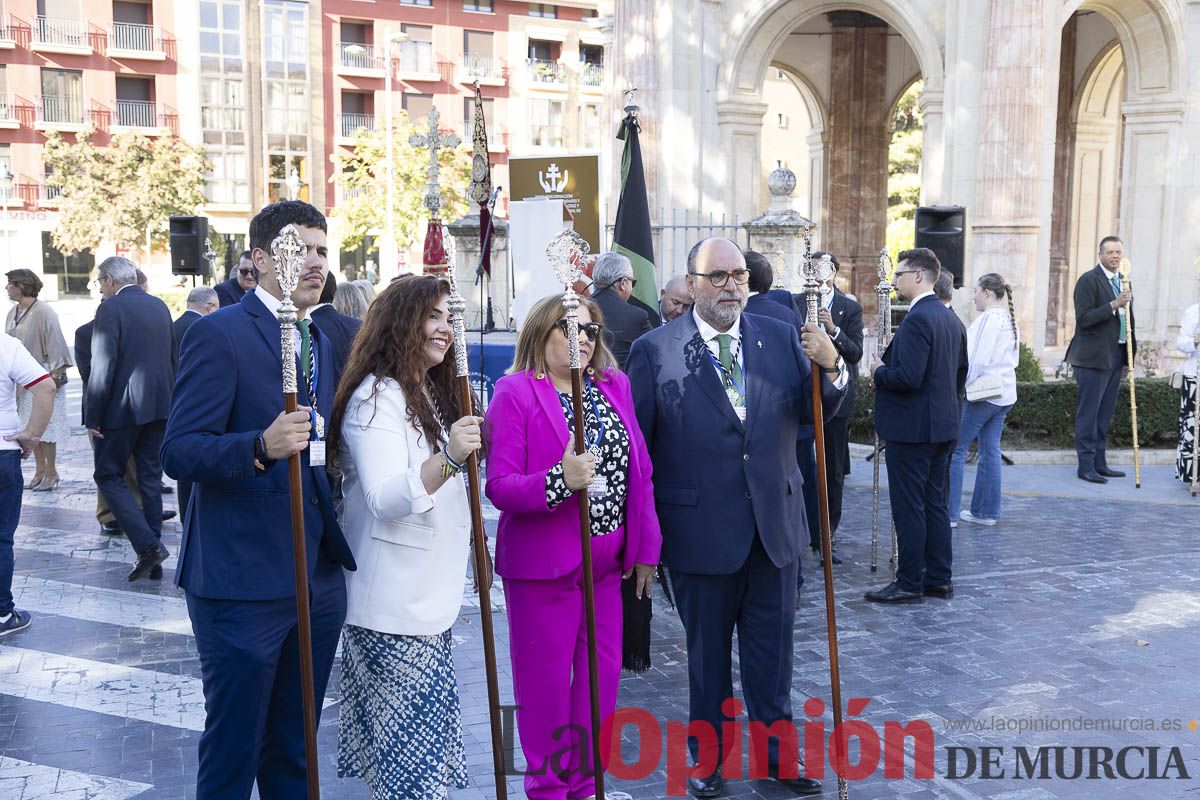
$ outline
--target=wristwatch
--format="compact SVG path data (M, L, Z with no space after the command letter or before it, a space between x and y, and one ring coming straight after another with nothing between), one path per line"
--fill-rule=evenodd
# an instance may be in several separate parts
M266 465L270 460L268 456L263 433L259 434L254 441L254 459L257 463L260 469L265 469Z
M839 375L844 368L844 359L839 355L833 367L829 368L822 368L821 371L827 375Z

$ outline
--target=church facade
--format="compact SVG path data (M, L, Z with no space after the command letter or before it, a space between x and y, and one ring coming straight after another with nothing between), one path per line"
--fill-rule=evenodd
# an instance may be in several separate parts
M1071 293L1076 278L1095 264L1098 239L1114 232L1127 243L1140 332L1167 356L1184 308L1199 299L1200 227L1200 0L615 0L611 61L615 96L626 86L638 87L651 208L687 208L746 220L761 212L766 200L764 163L776 158L798 166L797 206L818 222L817 240L841 259L849 290L870 297L887 221L889 126L898 98L919 80L923 136L920 159L920 202L924 205L960 205L966 208L965 284L988 272L1001 273L1014 288L1023 338L1039 352L1064 348L1074 329ZM787 76L803 100L803 113L787 127L786 153L764 153L764 139L779 147L780 135L765 136L769 108L762 91L768 75Z

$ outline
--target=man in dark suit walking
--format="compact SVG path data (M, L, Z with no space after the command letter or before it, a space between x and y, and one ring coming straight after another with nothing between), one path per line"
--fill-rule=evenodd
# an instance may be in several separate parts
M653 328L647 312L628 303L636 283L630 259L620 254L610 252L602 255L597 259L592 272L593 290L592 299L600 308L604 316L604 334L608 346L617 360L619 368L624 370L632 342Z
M663 533L662 562L668 569L687 639L691 722L710 725L719 747L716 752L702 752L695 739L688 743L701 777L689 779L689 790L695 797L715 797L723 792L720 758L736 743L722 740L723 703L732 698L732 636L738 631L741 680L750 720L767 724L792 720L791 687L797 576L801 549L808 537L795 446L798 426L812 423L811 380L821 380L826 414L831 417L842 397L846 371L832 343L814 324L800 337L790 324L744 313L749 276L741 250L728 239L707 239L694 247L688 257L688 282L695 300L693 311L633 342L628 365L637 415L654 464L656 506ZM781 752L776 740L767 753L772 777L803 795L820 792L820 782L797 776L798 752Z
M1122 290L1118 269L1123 257L1123 243L1116 236L1106 236L1099 244L1099 264L1078 279L1073 294L1077 329L1067 351L1067 360L1073 367L1078 389L1075 435L1079 479L1095 483L1106 483L1108 478L1125 477L1125 472L1111 469L1106 462L1107 434L1114 414L1120 383L1125 370L1130 368L1127 357L1127 336L1132 342L1136 353L1135 321L1131 291Z
M219 300L219 304L222 308L240 302L246 292L254 289L258 282L258 272L252 259L250 251L243 251L240 256L231 276L215 287Z
M831 530L835 535L841 520L845 477L850 474L849 425L854 412L856 383L858 376L858 366L863 356L863 334L862 307L857 301L837 289L835 282L839 266L837 258L830 254L833 273L823 277L821 304L818 314L820 323L845 361L849 374L846 396L834 417L824 427L825 454L827 467L830 523ZM804 294L796 294L795 299L803 321L807 316L807 300ZM827 253L818 250L811 255L819 263ZM814 551L819 551L819 542L815 537L810 543Z
M184 590L200 662L207 716L200 742L196 798L248 798L255 784L262 800L304 798L306 782L288 467L288 457L300 453L317 714L319 715L347 605L343 568L355 569L354 559L337 521L329 479L312 435L322 437L340 375L333 372L329 339L308 323L307 310L317 303L327 272L326 219L315 207L297 200L267 205L250 223L249 238L261 283L238 303L195 322L181 350L179 375L163 447L163 462L170 476L195 482L186 515L176 583ZM292 297L297 309L296 353L310 342L312 361L297 360L300 411L284 414L278 310L282 296L269 253L272 241L287 224L295 225L306 248L299 284Z
M881 365L874 372L876 426L881 439L887 442L886 464L889 494L900 549L895 580L882 589L866 592L865 600L883 603L922 602L925 595L948 598L953 595L951 533L946 490L947 467L957 439L960 422L960 400L967 373L966 334L956 316L939 301L932 288L942 268L935 254L925 247L900 252L893 283L900 296L911 304L908 311L883 355Z
M332 273L326 277L326 284L322 292L319 303L310 309L310 317L318 328L330 341L333 349L334 367L333 371L340 375L347 361L355 338L362 324L362 320L340 313L332 304L337 286L337 281Z
M137 268L130 260L116 255L99 264L100 289L106 299L97 310L91 340L91 366L85 401L85 423L95 441L95 481L139 558L128 576L130 581L149 576L170 555L160 541L162 522L162 472L159 455L174 382L176 359L170 313L165 304L136 284ZM130 456L136 464L137 486L127 486L124 476ZM133 489L140 491L141 508L134 498Z
M187 332L197 320L216 311L220 306L218 295L213 288L201 286L192 289L187 296L187 309L173 322L176 354L178 354ZM178 480L178 505L180 513L186 513L192 490L192 481Z

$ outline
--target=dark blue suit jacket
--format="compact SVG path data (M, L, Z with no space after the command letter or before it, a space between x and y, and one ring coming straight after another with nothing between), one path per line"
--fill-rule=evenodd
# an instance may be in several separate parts
M960 397L965 385L968 365L966 332L954 312L942 305L934 295L927 295L910 308L883 355L882 364L874 371L876 428L882 440L906 443L936 443L957 440L959 433L961 407Z
M280 332L277 319L252 292L239 304L213 313L194 323L181 351L180 370L162 449L162 460L166 474L195 484L185 520L175 583L186 591L207 599L268 600L295 597L287 462L271 462L263 472L254 466L254 440L283 410ZM320 551L348 569L355 569L354 559L337 521L329 481L324 467L309 467L307 449L301 453L306 549L310 579ZM318 384L318 409L328 421L331 413L337 375ZM334 363L331 342L317 331L317 366ZM301 378L300 405L306 405L307 388Z
M662 563L675 571L704 574L729 574L738 570L748 557L756 532L773 563L780 568L795 560L809 538L796 453L797 427L812 423L810 366L794 327L775 320L743 313L739 324L747 385L747 420L744 426L732 409L691 312L635 340L627 363L638 420L653 461L656 508L663 533ZM831 418L843 395L826 379L822 381L825 416Z
M756 294L748 298L745 311L752 314L770 317L792 325L799 333L802 327L802 322L793 305L790 294L784 292L788 301L786 305L779 301L777 297L762 293Z
M170 312L164 302L135 285L130 285L98 306L91 335L91 365L85 401L85 423L88 428L127 428L167 419L176 367L176 356Z
M830 309L831 317L840 330L838 337L832 341L846 363L850 378L846 397L837 415L838 418L848 418L853 415L858 374L858 367L863 355L863 318L862 305L836 288ZM796 294L794 298L802 323L807 320L807 302L804 294Z
M324 334L332 345L334 361L334 373L340 376L347 362L355 337L363 324L359 319L339 313L332 305L324 305L311 313L312 319L316 324L320 333Z
M235 274L230 279L218 284L214 288L219 298L219 306L222 308L240 303L246 292L240 285Z

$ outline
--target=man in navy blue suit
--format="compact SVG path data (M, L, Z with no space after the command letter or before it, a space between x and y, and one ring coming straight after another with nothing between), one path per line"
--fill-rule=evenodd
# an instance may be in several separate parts
M258 283L259 274L251 255L251 251L243 251L240 255L237 263L226 280L215 287L219 300L219 304L222 308L239 303L246 292L253 290Z
M332 304L337 282L332 273L327 276L326 283L319 301L310 311L311 317L319 332L327 337L331 343L334 361L334 372L340 375L347 361L355 338L362 324L361 320L338 312Z
M250 222L249 239L261 283L238 303L195 321L184 342L162 457L169 475L195 484L186 517L176 582L185 592L201 666L207 716L200 742L196 800L249 797L255 782L262 800L289 800L305 796L306 777L287 458L300 453L317 710L319 715L346 607L343 568L355 569L354 560L337 521L321 448L310 447L330 415L336 383L331 345L306 319L306 311L318 301L327 273L326 219L317 209L304 202L286 201L267 206ZM270 253L271 242L287 224L295 225L307 251L293 302L297 308L297 354L306 343L314 354L310 364L297 360L300 411L283 414L278 308L282 297Z
M791 685L798 557L808 537L795 445L798 426L812 423L811 380L821 379L826 417L837 411L846 378L844 367L828 337L813 324L800 337L790 324L744 313L749 275L739 247L727 239L708 239L696 245L688 255L688 284L695 301L692 311L634 341L628 362L637 416L654 464L656 505L663 533L662 562L668 569L687 639L691 721L710 724L719 744L716 752L702 751L695 738L689 744L695 765L688 789L695 797L715 797L724 791L719 759L735 742L721 742L724 701L732 699L732 635L738 631L741 679L750 719L767 724L792 720ZM820 792L820 782L797 776L798 752L781 752L776 740L767 754L772 776L798 793ZM811 374L810 357L822 371L820 378Z
M186 334L193 324L201 318L218 310L220 304L217 292L212 287L201 286L191 289L187 297L187 306L183 312L173 323L176 352L178 353ZM191 494L192 485L190 481L180 480L178 484L178 506L181 513L186 513Z
M97 310L91 336L91 366L84 403L85 424L94 440L94 480L139 558L127 578L131 581L150 576L170 554L161 542L162 513L162 469L159 456L175 375L176 359L170 313L166 305L137 285L137 267L125 257L115 256L104 260L98 268L101 293L106 298ZM130 487L124 480L129 459L133 459L138 485ZM133 490L139 491L141 504L135 500Z
M882 364L874 372L876 428L881 439L887 442L886 466L890 501L898 539L899 553L895 580L882 589L866 592L865 600L882 603L922 602L925 595L948 599L953 594L951 533L946 490L947 465L956 443L960 422L960 398L964 389L968 365L965 331L956 316L938 300L932 288L942 268L935 254L925 247L900 252L893 282L899 296L910 302L909 310L883 355Z

